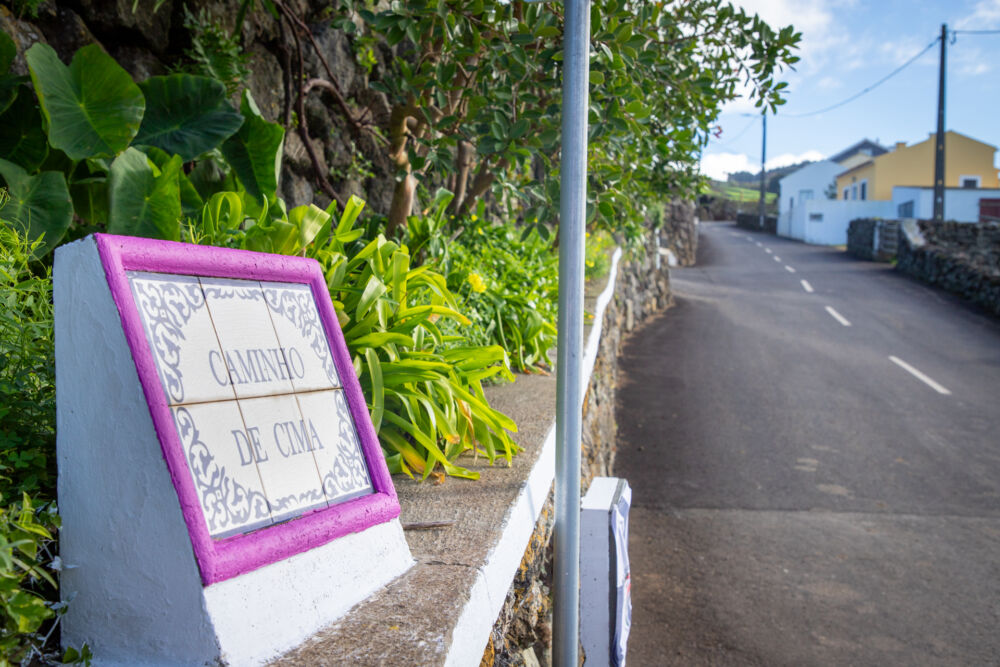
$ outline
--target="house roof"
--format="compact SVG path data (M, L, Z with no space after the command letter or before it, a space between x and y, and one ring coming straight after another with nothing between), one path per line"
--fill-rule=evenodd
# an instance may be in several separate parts
M873 157L886 153L888 149L866 138L836 154L828 158L831 161L838 163L860 152L868 151L867 154Z
M883 148L882 152L877 154L873 153L872 159L866 161L842 172L837 176L839 178L856 171L864 168L872 164L875 158L882 154L889 152ZM996 147L990 144L985 143L967 135L951 130L947 130L944 135L958 135L977 143L992 148L996 151ZM927 139L903 146L905 148L912 148L927 142L934 140L935 133L931 132Z

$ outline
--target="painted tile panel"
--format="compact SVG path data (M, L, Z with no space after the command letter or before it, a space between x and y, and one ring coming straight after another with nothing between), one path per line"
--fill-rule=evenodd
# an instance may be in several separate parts
M276 522L300 515L310 510L327 506L313 452L320 436L303 421L294 394L242 400L238 401L250 440L261 445L258 465L266 496L271 507L272 516Z
M270 312L280 345L287 358L293 386L296 392L337 388L341 386L325 330L321 320L309 285L289 283L262 282L261 286Z
M263 527L273 523L257 465L261 452L246 430L236 401L225 401L172 407L171 410L188 466L210 535L217 539Z
M225 367L212 366L212 358L222 359L220 347L200 283L196 277L138 272L128 272L128 280L165 394L170 405L235 398Z
M290 370L277 338L263 293L257 281L215 278L200 278L201 283L222 351L222 360L226 367L237 399L291 393Z
M317 445L314 452L328 502L335 504L363 495L372 493L373 489L354 423L342 390L331 390L297 394L304 422L313 433L317 434Z

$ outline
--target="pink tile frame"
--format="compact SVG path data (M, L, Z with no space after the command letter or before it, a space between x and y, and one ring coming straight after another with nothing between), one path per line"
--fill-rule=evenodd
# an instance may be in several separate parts
M393 519L399 515L400 506L328 292L326 282L319 263L311 259L132 237L94 234L111 293L115 301L167 466L181 505L204 586L208 586L320 546L335 539ZM220 540L211 539L146 336L127 280L126 271L137 271L308 284L311 288L356 429L375 493L303 515L288 522Z

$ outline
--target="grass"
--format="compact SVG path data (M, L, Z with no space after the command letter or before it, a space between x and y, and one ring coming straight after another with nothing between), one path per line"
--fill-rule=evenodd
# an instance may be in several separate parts
M718 181L712 181L710 185L710 190L718 196L734 201L743 202L759 202L759 191L755 189L741 187ZM765 202L769 204L775 202L777 194L768 192L770 193L765 193Z

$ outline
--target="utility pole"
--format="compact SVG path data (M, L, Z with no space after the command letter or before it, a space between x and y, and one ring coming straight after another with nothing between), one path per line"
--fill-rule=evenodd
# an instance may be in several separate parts
M766 108L762 113L762 139L761 162L760 192L758 209L759 217L759 229L764 230L765 210L766 178L765 164L766 160Z
M944 221L945 173L945 105L946 59L947 25L942 23L940 41L939 86L938 96L937 127L935 142L934 193L933 220L939 222Z

